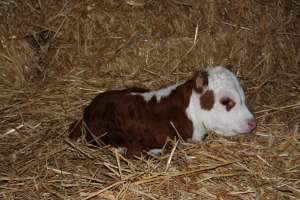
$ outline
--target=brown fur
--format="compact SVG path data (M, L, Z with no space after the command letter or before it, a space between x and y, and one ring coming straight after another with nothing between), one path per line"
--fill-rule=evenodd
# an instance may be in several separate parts
M88 129L86 137L87 141L93 142L94 137L103 136L99 139L104 143L119 147L126 147L128 156L138 155L143 150L149 150L155 148L161 148L164 144L167 137L172 138L176 137L176 133L170 123L173 123L183 139L192 138L193 128L192 123L186 116L185 110L189 103L190 97L193 89L196 91L203 91L203 87L207 85L207 76L200 74L195 76L190 80L179 86L168 96L162 98L158 103L155 97L146 102L142 96L129 94L133 92L138 94L149 91L141 88L134 88L123 90L109 91L99 94L84 111L84 121ZM82 128L82 125L76 126L76 121L70 128L71 132L70 137L77 137L81 135L80 129ZM201 86L199 79L202 79L202 84L206 84Z
M207 110L211 110L213 108L214 102L215 101L214 94L212 90L209 90L205 92L200 98L200 104L202 109Z

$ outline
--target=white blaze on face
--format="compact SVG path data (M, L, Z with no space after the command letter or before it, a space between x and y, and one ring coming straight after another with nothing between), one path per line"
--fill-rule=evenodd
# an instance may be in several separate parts
M203 118L203 122L206 128L213 130L217 133L223 135L228 136L235 135L243 133L249 133L256 127L255 121L253 116L247 107L245 101L245 96L243 90L234 74L227 69L223 67L215 67L208 70L209 77L208 78L208 88L213 91L215 96L213 108L208 111L202 110L204 116Z

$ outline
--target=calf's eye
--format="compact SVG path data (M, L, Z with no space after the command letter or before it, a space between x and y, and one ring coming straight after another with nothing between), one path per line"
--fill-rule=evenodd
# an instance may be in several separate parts
M231 98L227 97L223 97L220 99L220 103L224 106L225 106L227 111L230 111L235 105L236 104L235 101L234 102Z

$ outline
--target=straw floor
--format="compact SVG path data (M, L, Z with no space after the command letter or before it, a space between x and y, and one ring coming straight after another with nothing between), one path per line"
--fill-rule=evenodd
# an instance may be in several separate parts
M99 0L73 1L8 0L0 2L0 184L0 199L146 199L172 199L271 200L300 199L300 2L296 0L251 0L247 1L187 0ZM82 141L73 141L68 138L68 126L76 119L80 119L83 109L96 94L111 89L118 89L134 86L148 87L153 89L187 79L194 71L208 67L230 63L245 89L247 101L258 122L256 133L251 135L225 138L212 133L202 142L190 144L179 144L174 141L169 141L162 156L158 158L145 155L129 160L116 153L110 146L95 147Z

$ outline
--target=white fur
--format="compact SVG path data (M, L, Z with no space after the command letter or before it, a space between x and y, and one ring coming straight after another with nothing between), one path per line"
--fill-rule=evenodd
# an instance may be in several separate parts
M162 151L162 149L158 148L154 148L156 149L152 149L147 152L151 155L157 156L161 156L160 155ZM117 147L117 152L123 155L126 155L127 151L127 148L125 147Z
M203 126L203 119L201 118L205 117L201 111L202 110L200 106L199 100L200 98L200 94L199 94L194 91L192 91L192 92L189 104L186 110L187 117L192 121L193 125L193 131L192 140L201 140L205 134L205 130Z
M219 66L220 67L208 68L208 90L212 90L214 94L214 104L211 110L203 110L200 105L200 95L194 91L192 93L189 104L186 110L186 113L189 119L192 121L194 129L193 133L192 140L200 140L205 134L205 129L212 130L221 135L230 136L239 134L244 133L249 133L250 131L248 124L248 120L253 118L253 116L248 109L245 103L245 96L243 90L234 74L227 69L223 67ZM236 105L229 111L220 103L220 99L225 96L228 96L234 99Z
M153 91L142 93L130 93L133 95L141 95L147 103L149 101L153 98L153 95L156 99L158 103L162 98L169 96L173 90L174 90L180 85L182 84L174 84L176 85L172 85L155 91Z
M126 155L127 151L127 148L125 147L118 147L117 150L117 152L123 155Z
M162 151L162 149L156 148L157 149L152 149L147 152L150 154L156 156L160 156L160 155Z

